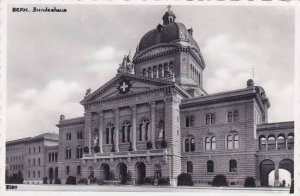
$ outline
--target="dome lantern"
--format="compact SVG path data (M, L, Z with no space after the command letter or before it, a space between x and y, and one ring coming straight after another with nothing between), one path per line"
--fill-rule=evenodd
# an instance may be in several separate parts
M167 25L174 22L176 18L175 14L170 10L171 6L170 4L168 7L167 5L168 10L164 15L162 18L163 20L163 25Z

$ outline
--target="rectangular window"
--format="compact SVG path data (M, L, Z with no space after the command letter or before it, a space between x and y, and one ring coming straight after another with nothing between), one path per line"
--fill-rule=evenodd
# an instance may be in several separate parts
M236 110L234 111L229 111L227 114L227 122L238 122L239 114L238 116L238 111Z
M186 127L194 127L194 117L193 116L189 116L185 118L185 120L186 122L185 121Z
M206 122L206 125L216 124L216 114L214 113L208 113L210 114L206 114L206 120L205 118Z
M66 174L69 175L69 166L66 166Z

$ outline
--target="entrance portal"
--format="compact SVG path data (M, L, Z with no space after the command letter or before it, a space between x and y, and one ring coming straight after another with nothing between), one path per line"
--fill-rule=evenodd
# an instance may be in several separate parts
M260 183L262 187L264 187L269 186L269 181L268 177L270 172L275 169L275 165L274 162L268 159L261 161L259 168L260 170Z
M137 174L137 184L143 184L145 180L146 174L146 167L144 163L143 162L139 162L136 164Z
M101 178L102 176L103 180L110 180L110 168L108 164L105 163L101 165L100 169L101 173L100 171L101 174Z

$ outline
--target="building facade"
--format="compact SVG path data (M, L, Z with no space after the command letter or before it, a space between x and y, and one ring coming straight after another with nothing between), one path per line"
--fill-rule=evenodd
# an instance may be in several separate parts
M18 140L15 140L6 142L6 175L11 176L16 173L21 172L24 179L24 183L35 183L35 184L43 182L43 177L49 176L47 168L48 163L47 154L48 148L54 148L58 146L58 135L51 133L46 133L34 137L30 137Z
M193 39L193 28L188 29L181 23L175 22L176 16L170 9L163 16L163 24L159 24L142 37L132 61L128 55L124 57L116 76L95 91L88 89L81 103L84 108L84 115L78 118L68 119L62 114L57 125L59 129L58 146L48 146L40 151L45 153L42 164L46 164L43 174L50 179L60 178L64 184L68 176L74 176L78 179L94 177L104 180L120 180L125 172L130 173L134 181L138 182L147 177L160 176L169 178L171 185L176 185L178 175L182 173L189 173L196 184L210 184L214 176L218 174L225 174L230 185L240 185L244 183L246 177L254 177L258 185L268 186L268 174L275 169L275 185L279 185L278 172L280 168L293 172L294 127L293 122L268 123L268 110L270 102L263 88L259 86L255 86L253 80L245 81L245 88L212 94L206 92L203 85L203 77L206 65L197 42ZM28 169L25 167L25 176Z

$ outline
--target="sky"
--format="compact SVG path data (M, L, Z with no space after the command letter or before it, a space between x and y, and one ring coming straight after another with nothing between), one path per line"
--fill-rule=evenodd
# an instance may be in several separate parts
M158 23L162 23L162 17L166 10L166 6L126 5L56 5L56 8L67 8L67 13L18 13L8 12L7 53L7 140L22 138L48 132L58 132L57 124L61 113L68 118L83 116L83 106L79 104L88 88L95 90L115 76L124 54L134 53L139 41L146 32L156 27ZM288 121L293 120L294 40L294 11L292 7L218 6L187 6L175 5L171 8L176 16L176 21L185 24L186 28L194 28L193 35L199 46L206 63L204 74L204 88L209 93L214 93L241 88L245 88L247 79L252 78L254 66L254 80L255 84L263 87L272 104L269 110L269 122Z

